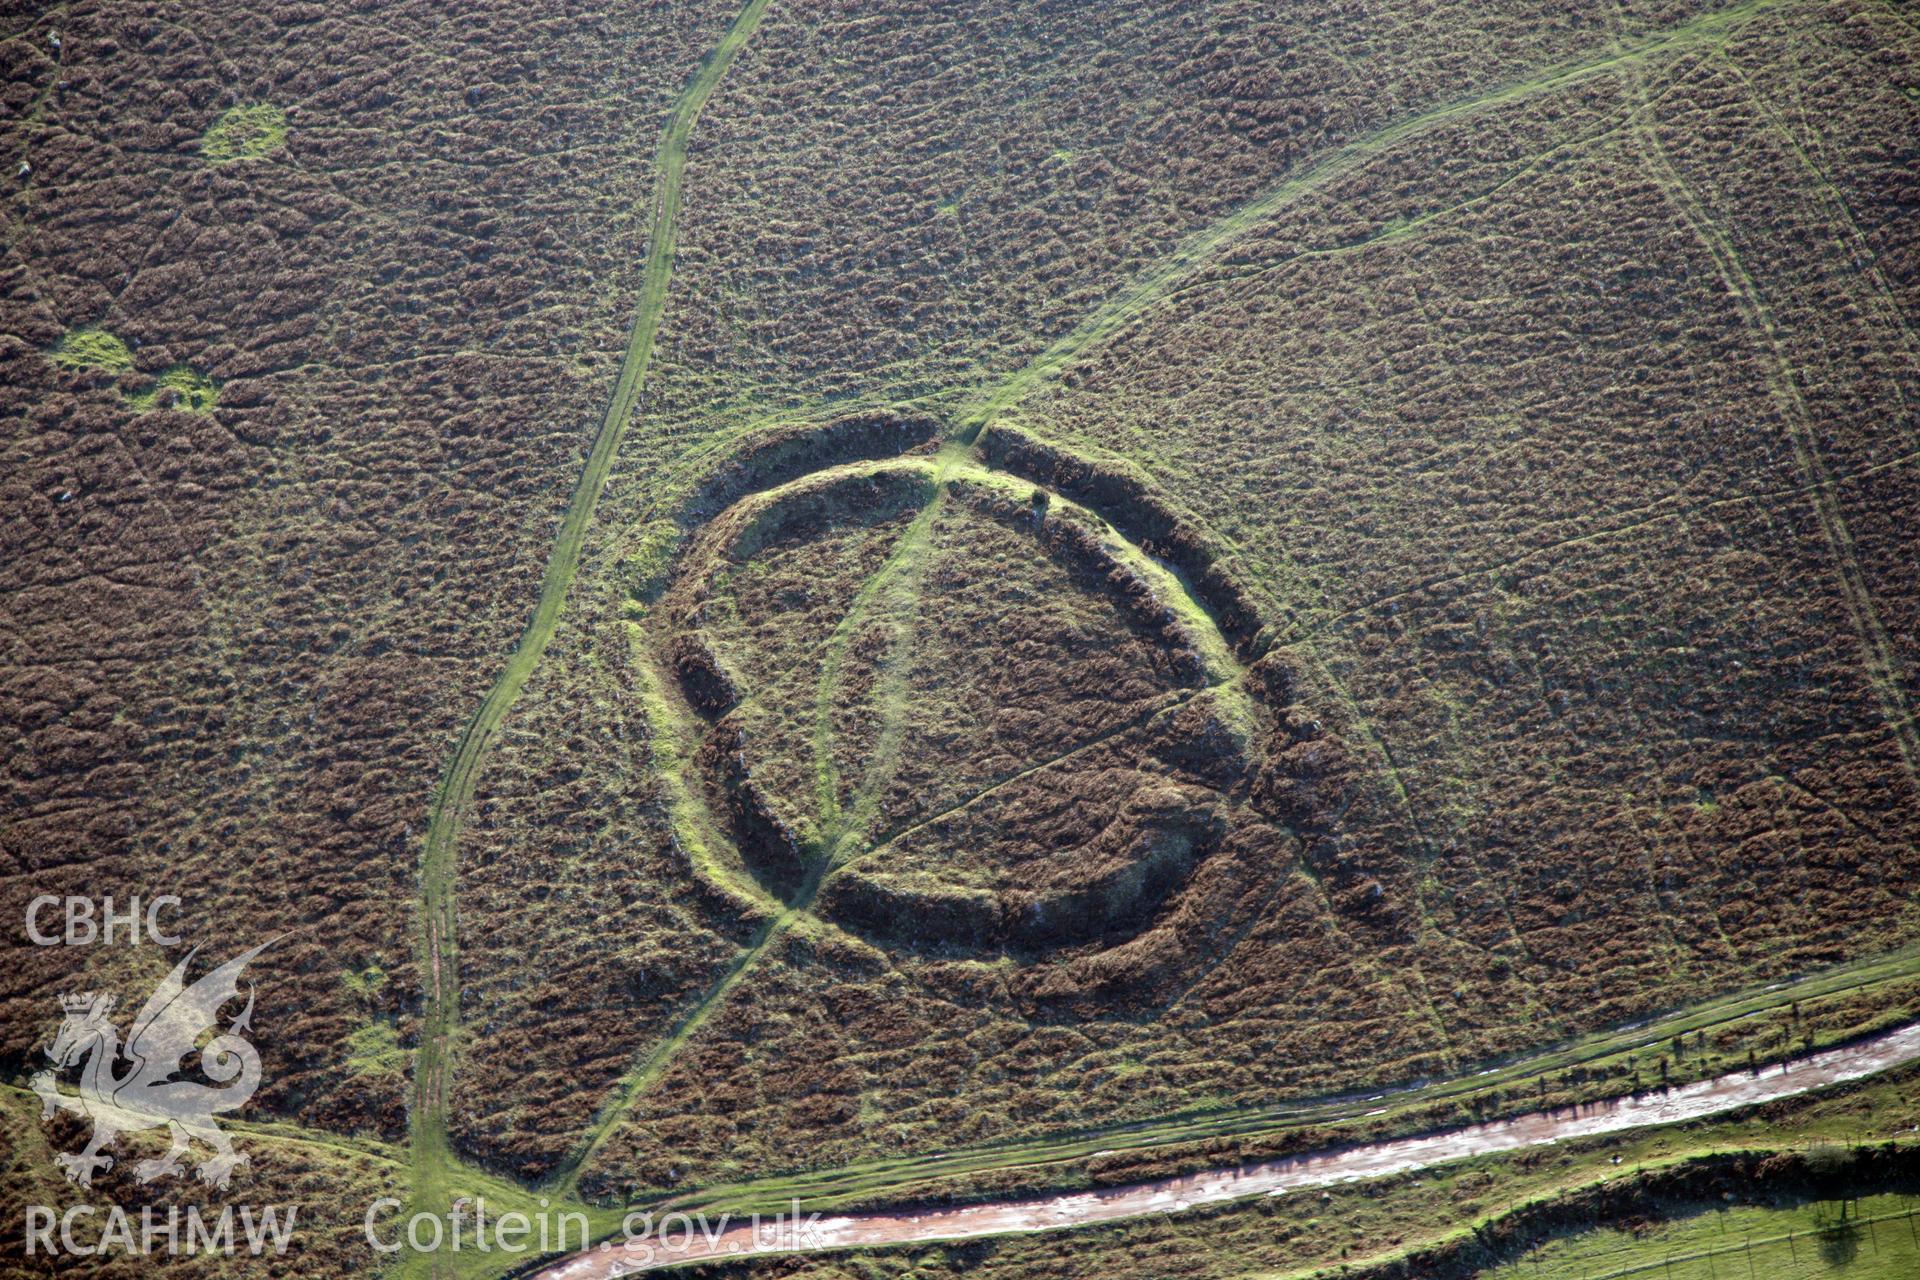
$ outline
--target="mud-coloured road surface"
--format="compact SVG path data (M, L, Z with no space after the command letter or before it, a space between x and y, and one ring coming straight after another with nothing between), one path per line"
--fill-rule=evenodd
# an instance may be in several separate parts
M822 1217L809 1223L765 1226L757 1243L752 1226L710 1222L711 1235L695 1228L684 1241L676 1220L665 1237L603 1245L558 1261L534 1274L538 1280L600 1280L712 1257L736 1257L756 1252L807 1251L920 1242L1067 1228L1399 1173L1448 1161L1646 1126L1693 1120L1863 1077L1920 1058L1920 1022L1881 1035L1789 1062L1651 1093L1408 1138L1089 1192L898 1214L878 1213Z

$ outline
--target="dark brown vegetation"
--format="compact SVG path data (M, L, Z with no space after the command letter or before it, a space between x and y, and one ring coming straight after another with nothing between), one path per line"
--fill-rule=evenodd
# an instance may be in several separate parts
M250 1161L226 1192L177 1178L141 1185L133 1174L135 1161L160 1155L165 1143L163 1132L120 1138L116 1167L99 1174L89 1190L69 1185L51 1159L52 1150L74 1150L85 1144L86 1126L65 1115L43 1126L38 1099L11 1093L0 1101L0 1250L10 1276L75 1275L111 1280L159 1276L172 1280L218 1280L238 1274L354 1276L366 1274L369 1256L362 1223L372 1199L405 1195L405 1166L391 1154L320 1142L239 1140ZM134 1251L140 1249L144 1210L150 1210L157 1225L154 1253L140 1257L110 1242L105 1256L51 1258L42 1250L27 1258L25 1231L29 1206L45 1207L58 1216L83 1205L93 1209L73 1218L73 1237L82 1247L91 1247L109 1227L108 1211L116 1206L128 1214ZM273 1205L286 1222L285 1206L294 1206L293 1228L284 1255L248 1256L241 1207L252 1213ZM185 1247L188 1209L196 1211L209 1228L216 1228L222 1212L235 1214L232 1231L240 1257L199 1256ZM170 1211L179 1214L179 1251L169 1251L165 1231Z
M261 987L262 1107L342 1130L402 1131L405 1069L355 1074L352 1033L392 1023L404 1043L419 996L412 966L417 844L436 774L503 648L518 627L627 324L646 147L665 99L713 36L707 13L641 5L599 18L510 5L450 23L434 4L357 9L194 2L17 9L3 20L7 69L4 306L5 635L0 710L8 745L0 788L0 913L9 920L0 1061L18 1067L58 1018L53 994L83 982L70 951L27 948L17 925L35 893L180 894L184 935L234 949L291 929ZM215 166L200 151L201 132L237 101L278 105L291 128L281 149ZM122 397L177 363L208 373L220 386L212 413L139 412ZM119 336L132 352L129 372L61 370L48 357L65 332L92 325Z
M524 1177L554 1170L628 1071L738 960L761 919L696 867L675 817L648 680L657 657L705 735L688 768L742 863L778 899L810 905L662 1072L586 1173L608 1195L1440 1074L1578 1030L1911 940L1920 870L1920 660L1917 39L1910 14L1878 0L1780 0L1648 51L1709 11L1687 0L1617 6L918 3L775 5L697 125L660 351L552 645L500 733L457 848L462 1024L450 1127L461 1151ZM630 323L661 115L734 6L269 6L170 0L72 6L6 17L0 367L7 619L0 654L0 915L39 893L181 893L189 938L289 937L261 994L262 1111L343 1132L405 1128L405 1069L366 1045L409 1045L421 1004L413 937L424 817L453 744L519 631ZM1197 233L1284 180L1290 196L987 425L979 458L1018 481L951 480L932 509L926 458L972 402ZM151 981L158 955L43 953L9 938L0 1067L18 1069L49 1030L58 989ZM1235 648L1251 724L1205 683L1189 622L1107 547L1105 523L1174 567ZM260 156L210 164L203 133L244 104L278 107L290 131ZM873 856L814 886L830 812L867 800ZM217 384L208 412L140 411L137 398L178 365ZM94 327L127 341L127 369L54 361L62 336ZM906 540L928 548L863 614L862 593ZM1073 1245L990 1246L1006 1275ZM819 671L852 614L838 677L822 710Z
M1724 59L1684 42L1615 71L1523 93L1358 155L1069 372L1060 390L1019 407L1020 432L988 430L989 457L1086 498L1201 581L1214 565L1257 612L1287 706L1258 794L1302 840L1173 936L1207 962L1155 1017L1132 1024L1035 1020L1030 975L895 946L920 921L899 913L885 951L811 937L777 947L749 1005L724 1011L634 1115L619 1187L738 1172L749 1148L809 1164L1315 1086L1334 1088L1444 1071L1559 1029L1614 1022L1737 982L1792 972L1908 938L1917 798L1900 746L1915 688L1905 602L1888 589L1911 447L1910 251L1897 230L1915 109L1889 54L1912 34L1885 10L1843 7L1765 10L1739 29ZM1826 112L1815 158L1763 142L1803 93L1861 82L1867 66L1887 69L1842 123ZM1689 212L1740 207L1738 134L1779 160L1774 211L1729 218L1732 255ZM1815 352L1862 344L1853 361L1801 374L1788 355L1804 336ZM712 1098L713 1126L676 1125L671 1110L694 1094ZM968 754L949 743L909 756L937 778ZM1811 430L1828 479L1795 446Z

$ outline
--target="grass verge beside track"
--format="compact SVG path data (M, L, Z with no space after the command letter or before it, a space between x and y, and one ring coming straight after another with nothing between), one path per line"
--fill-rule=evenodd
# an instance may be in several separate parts
M419 960L426 990L422 1033L415 1064L415 1096L411 1128L416 1209L442 1209L452 1187L449 1174L456 1165L447 1131L446 1109L459 1015L458 957L455 904L456 845L461 819L473 796L480 766L503 720L549 644L577 570L587 529L643 386L672 273L688 140L701 109L763 16L769 0L749 0L714 50L709 54L671 108L655 154L655 209L637 313L612 397L563 520L532 617L505 668L461 738L432 807L422 855Z

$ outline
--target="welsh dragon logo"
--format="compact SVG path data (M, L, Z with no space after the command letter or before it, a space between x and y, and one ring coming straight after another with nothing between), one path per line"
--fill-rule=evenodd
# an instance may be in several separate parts
M171 1140L166 1154L136 1164L135 1175L142 1184L182 1171L181 1160L196 1138L215 1153L195 1170L202 1181L225 1189L234 1169L248 1163L214 1121L215 1113L235 1111L251 1098L261 1079L259 1053L245 1037L254 1006L250 983L245 1007L223 1031L200 1043L208 1031L217 1031L220 1008L239 996L239 975L272 940L239 955L188 986L184 979L197 947L156 987L130 1025L125 1046L109 1016L115 1002L113 995L88 992L61 996L65 1018L47 1054L60 1070L80 1065L77 1094L60 1090L53 1070L36 1073L29 1084L43 1101L42 1120L61 1108L93 1121L91 1140L79 1154L57 1153L55 1158L71 1182L90 1187L94 1172L112 1168L113 1157L102 1153L121 1134L166 1126ZM197 1049L199 1071L223 1088L178 1078ZM115 1073L118 1062L129 1064L123 1073Z

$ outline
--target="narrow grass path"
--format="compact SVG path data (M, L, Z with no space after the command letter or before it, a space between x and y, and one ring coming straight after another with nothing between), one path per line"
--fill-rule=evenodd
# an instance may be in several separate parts
M760 21L769 0L750 0L680 94L669 112L654 156L655 206L637 311L614 391L561 524L531 620L501 674L461 738L432 806L422 855L419 963L426 990L422 1032L415 1063L415 1096L412 1114L413 1191L417 1209L440 1210L450 1191L449 1173L456 1165L447 1128L449 1084L459 1019L458 953L455 905L456 849L460 823L472 799L480 767L503 720L549 644L577 570L587 530L645 379L672 274L688 140L700 111Z
M929 470L931 486L926 502L883 566L861 589L848 612L831 636L816 691L814 746L821 828L826 834L823 855L827 877L872 849L861 845L875 819L880 796L892 776L904 741L911 694L906 682L915 619L928 556L932 548L931 527L957 478L1022 497L1027 487L978 465L968 458L968 442L978 435L975 431L949 443L932 463L906 462L901 467ZM847 812L838 811L838 773L833 761L832 711L839 703L845 651L879 605L903 621L876 688L875 709L881 722L875 750ZM1245 725L1249 716L1245 695L1234 683L1243 672L1211 611L1178 576L1136 546L1114 535L1104 539L1105 550L1148 582L1178 618L1207 675L1207 687L1219 689L1237 724ZM1050 499L1059 509L1076 511L1097 525L1092 513L1056 493Z
M804 909L791 906L763 925L747 948L738 955L722 976L676 1024L616 1086L612 1097L583 1139L555 1171L550 1185L565 1196L575 1193L582 1172L619 1128L634 1105L663 1074L679 1051L723 1005L734 990Z
M856 835L884 783L883 761L898 750L900 728L884 723L880 749L867 767L853 804L843 814L838 803L839 779L833 762L831 720L847 648L874 603L903 570L917 564L939 504L937 486L880 568L860 587L846 615L829 636L817 687L814 756L816 827L821 834L806 874L791 900L761 926L745 950L659 1041L623 1074L580 1142L556 1171L550 1185L562 1194L573 1194L591 1161L618 1131L637 1102L663 1076L682 1047L724 1007L729 997L794 923L806 917L824 879L844 844ZM698 794L700 784L686 776L694 757L695 719L673 690L673 677L657 666L647 629L634 627L635 660L645 682L652 731L669 749L656 755L663 766L676 836L692 859L710 874L729 879L710 855L709 842L722 839ZM909 622L907 635L895 639L889 664L902 668L911 639ZM893 688L894 718L904 724L904 688ZM810 474L771 492L807 484L818 477ZM905 677L901 671L889 683L902 686ZM741 886L743 897L754 891Z
M828 637L816 686L812 741L816 823L822 837L820 856L831 862L840 856L844 844L856 834L873 799L886 782L881 776L892 751L898 752L899 731L904 725L904 673L912 643L913 617L933 525L945 501L944 474L938 473L924 503L879 569L859 588L846 613ZM833 715L840 702L846 655L855 637L884 603L891 615L907 614L891 645L876 693L881 729L877 751L866 767L849 807L843 812L840 800L840 775L834 756Z

